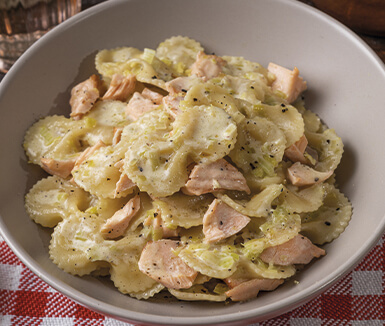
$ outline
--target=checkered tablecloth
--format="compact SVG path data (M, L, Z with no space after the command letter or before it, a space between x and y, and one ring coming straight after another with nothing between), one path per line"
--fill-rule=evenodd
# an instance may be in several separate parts
M378 326L385 325L385 296L384 291L385 253L384 236L355 269L326 292L304 305L286 314L260 323L252 326L282 326L286 325L301 326L335 326L340 325L363 326ZM117 326L130 325L104 316L87 309L62 295L38 278L17 258L0 236L0 326L7 326L41 326L97 326Z

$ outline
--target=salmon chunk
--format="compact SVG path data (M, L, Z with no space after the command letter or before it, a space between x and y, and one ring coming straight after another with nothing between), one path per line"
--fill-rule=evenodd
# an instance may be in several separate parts
M123 159L119 159L114 165L114 167L115 167L120 170L121 173L123 171L124 161Z
M187 77L178 77L172 80L165 83L165 87L167 91L168 91L170 95L175 96L179 95L180 96L184 96L187 92L187 91L195 85L201 83L201 79L196 76L191 76Z
M253 279L248 281L243 282L231 289L225 292L226 295L231 298L232 301L245 301L254 298L258 295L259 291L272 291L276 289L280 285L285 281L281 279Z
M281 265L285 266L295 264L307 264L314 258L318 258L323 255L325 255L325 250L322 249L316 246L307 238L299 234L293 238L283 244L267 248L261 253L260 258L266 263L272 263L277 265Z
M308 140L304 134L299 140L287 148L286 148L284 153L286 157L292 161L293 162L299 162L305 164L307 163L307 160L304 155L306 149L308 144Z
M103 99L107 99L123 101L127 101L130 96L134 93L136 84L136 78L134 75L124 76L120 74L114 74L110 83L109 87L103 97Z
M142 115L155 109L159 106L159 105L150 98L145 97L144 95L138 92L135 92L129 102L126 108L126 116L130 118L135 121Z
M224 159L221 159L215 162L207 164L201 164L195 165L184 188L182 190L185 194L194 195L199 195L220 190L233 190L244 191L250 194L250 190L244 177L240 171Z
M303 135L299 140L287 148L286 148L284 153L287 158L293 162L299 162L303 164L310 165L314 165L318 160L318 154L315 150L308 146L308 141L305 135ZM305 156L305 153L309 155Z
M321 172L317 171L306 165L299 163L301 162L297 162L290 166L287 170L288 177L291 183L296 186L309 186L315 184L320 183L328 179L333 173L333 171Z
M100 88L101 83L100 78L96 75L92 75L90 78L79 84L72 89L71 93L70 104L71 108L71 112L70 116L77 120L81 118L85 114L92 109L94 104L100 95Z
M221 201L222 200L215 199L210 205L203 218L203 232L205 236L205 240L208 242L216 242L227 238L237 233L241 230L250 222L250 218L240 213Z
M124 207L116 212L112 217L108 219L101 229L101 233L103 234L106 239L114 239L122 235L127 228L131 220L140 209L140 198L138 194L134 198L130 199Z
M179 257L172 251L178 248L179 242L177 241L165 239L147 243L143 250L138 263L139 270L161 284L168 288L175 289L183 289L191 287L198 273L190 267Z
M114 197L116 197L121 193L128 190L132 189L137 186L136 185L132 180L128 178L128 176L124 173L122 173L116 185Z
M55 175L65 179L66 178L70 175L72 170L75 165L75 159L61 161L50 158L41 158L41 167L48 173L52 175Z
M288 69L273 63L269 63L268 68L269 71L274 74L276 78L272 85L272 89L280 91L286 95L286 100L291 104L298 96L298 95L307 89L307 83L303 79L303 78L299 76L299 70L295 67L292 71Z
M165 109L169 112L171 116L175 118L181 111L179 107L180 102L183 100L186 94L191 87L200 82L198 77L193 76L188 77L179 77L174 79L170 81L165 84L166 88L170 95L163 97L163 105Z
M116 145L120 142L123 130L123 128L118 127L120 128L115 127L114 130L112 142L112 145Z
M90 147L84 150L76 160L74 167L75 170L84 162L86 161L88 157L92 155L95 151L102 147L106 146L103 141L99 140L97 143Z
M223 280L230 289L231 289L241 284L242 283L246 282L250 280L250 278L242 278L230 276L230 277L223 279Z
M185 98L181 96L175 96L175 97L171 95L168 95L162 98L164 99L162 100L164 108L169 112L171 116L175 119L176 117L181 111L179 107L179 102Z
M191 67L191 74L200 77L205 81L211 79L220 75L222 71L222 67L227 63L224 59L215 55L208 55L201 51L197 54L196 60Z
M162 103L163 95L160 94L147 88L144 88L141 94L142 94L142 96L146 98L151 100L154 104L160 105Z

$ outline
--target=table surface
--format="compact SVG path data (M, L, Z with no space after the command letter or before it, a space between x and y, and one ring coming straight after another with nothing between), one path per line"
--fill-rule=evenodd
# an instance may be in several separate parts
M278 317L253 325L268 326L279 326L288 325L303 326L336 325L369 326L379 326L385 324L385 294L384 290L385 270L385 234L376 245L362 261L346 276L324 293L302 306ZM74 302L58 292L42 281L27 268L15 255L0 236L0 326L21 325L55 325L60 326L85 325L89 326L100 325L110 326L131 325L96 313ZM385 39L372 36L360 35L363 40L367 42L385 63ZM83 8L87 8L104 0L89 0L83 2ZM312 6L311 0L299 0L308 4Z

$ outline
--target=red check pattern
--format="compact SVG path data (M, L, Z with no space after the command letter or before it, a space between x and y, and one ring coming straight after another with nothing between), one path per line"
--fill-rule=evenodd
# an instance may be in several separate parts
M290 312L275 318L253 325L254 326L335 326L340 325L363 326L376 326L385 325L385 295L384 291L385 261L385 235L354 270L327 291L308 303ZM15 255L0 236L0 326L7 326L105 326L117 326L130 325L96 313L74 302L50 287L31 272Z

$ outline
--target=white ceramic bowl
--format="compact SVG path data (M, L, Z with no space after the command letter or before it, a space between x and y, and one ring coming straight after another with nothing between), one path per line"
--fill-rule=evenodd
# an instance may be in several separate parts
M362 41L347 29L327 16L297 1L283 0L112 0L92 8L63 23L32 46L18 61L0 84L0 176L0 224L1 234L20 259L35 273L54 288L83 305L102 313L127 321L146 324L185 325L210 324L227 325L244 324L269 318L285 312L316 296L349 271L362 259L383 233L385 224L383 191L385 186L384 124L385 120L385 66ZM326 246L327 255L309 266L296 277L300 284L288 282L274 292L261 294L256 300L241 304L192 303L139 301L119 293L111 284L92 277L75 277L62 272L48 258L50 232L33 223L25 213L23 203L25 193L37 179L39 168L28 165L21 145L25 131L37 118L54 113L67 113L70 88L94 72L93 59L97 50L125 45L141 48L154 47L163 39L178 34L192 37L200 41L208 51L223 55L239 55L266 65L272 61L288 67L298 66L309 87L306 96L307 107L319 114L330 127L335 128L345 143L345 153L338 171L338 181L342 190L352 201L355 210L350 225L338 239Z

